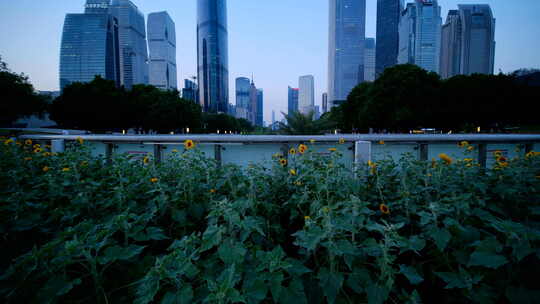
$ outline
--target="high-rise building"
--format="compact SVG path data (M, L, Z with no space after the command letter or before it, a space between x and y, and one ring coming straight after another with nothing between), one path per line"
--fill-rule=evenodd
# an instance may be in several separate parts
M364 81L369 81L371 82L375 80L375 75L376 53L376 43L374 38L366 38L365 44L364 57Z
M415 3L408 3L406 8L402 11L399 26L399 46L398 63L403 64L408 63L417 65L428 71L439 72L441 33L441 10L437 0L415 0Z
M120 64L120 72L121 84L129 89L135 84L148 84L148 57L145 21L144 16L130 0L113 0L109 12L118 20L119 42L120 48L119 52Z
M299 89L298 106L299 112L305 115L309 113L314 111L314 77L311 75L304 76L299 76Z
M257 89L257 102L255 112L255 124L258 126L263 126L263 106L264 100L263 89Z
M177 79L176 50L176 42L175 23L167 12L156 12L148 15L148 43L150 52L149 71L149 84L153 85L164 90L173 90L178 88ZM190 83L188 88L192 88L194 84Z
M276 130L276 123L275 116L275 112L276 111L272 110L271 128L272 130Z
M239 118L249 119L249 113L248 109L250 108L250 87L251 89L250 79L245 77L236 78L235 85L236 83L236 117Z
M184 87L182 90L182 98L188 100L193 101L197 101L197 94L198 88L197 90L197 85L195 82L185 78L184 83Z
M115 81L116 85L120 86L119 42L118 37L118 23L116 18L109 14L109 0L87 0L84 14L67 14L65 18L63 29L60 53L60 62L59 66L60 84L61 89L74 82L90 82L98 75L106 79Z
M258 91L252 78L250 85L250 102L248 108L248 119L251 123L255 125L256 123L257 116L256 115L257 111L258 97Z
M298 107L299 88L291 88L289 85L288 90L288 115L290 115L295 112L298 112L299 108Z
M442 29L441 62L440 61L441 77L448 78L459 74L470 75L475 73L486 74L493 74L494 66L495 44L494 38L495 24L491 9L489 5L469 4L471 5L459 5L457 10L451 10L448 15L446 22Z
M364 80L364 49L365 35L366 13L366 0L329 0L329 39L328 88L329 102L331 106L345 100L352 89Z
M401 10L403 6L403 0L377 0L377 6L376 45L376 77L381 74L386 68L391 67L397 64L397 60L399 45L399 23Z
M462 49L461 54L460 74L469 75L476 73L485 74L493 74L494 70L495 46L495 20L489 5L474 5L458 5L461 21L462 19L462 40L461 45Z
M446 22L442 27L441 32L441 42L440 75L444 78L449 78L460 73L461 48L462 26L458 10L450 10L447 17Z
M328 112L328 95L327 93L323 93L322 96L322 112L323 114L327 112Z
M226 113L229 101L228 90L228 43L227 20L227 9L226 0L198 0L197 3L198 18L197 23L197 37L199 97L199 102L205 112L217 112Z

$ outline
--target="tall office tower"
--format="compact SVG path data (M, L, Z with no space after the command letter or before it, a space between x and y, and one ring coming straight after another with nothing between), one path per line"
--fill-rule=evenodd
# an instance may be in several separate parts
M364 81L369 81L371 82L375 80L375 75L376 53L376 43L374 38L366 38L365 44L364 59Z
M145 21L144 16L130 0L113 0L110 8L110 12L118 21L119 34L120 56L120 70L121 84L129 89L135 84L148 84L148 57Z
M250 89L251 87L249 78L244 77L236 78L235 85L236 83L236 117L239 118L249 119L249 114L248 110L250 107Z
M286 114L290 115L295 112L298 112L299 108L298 107L299 88L291 88L289 85L288 90L288 113Z
M440 70L441 77L445 78L449 78L460 73L461 48L462 26L460 16L458 10L450 10L447 17L446 22L442 27L441 32L441 47Z
M227 20L227 11L226 0L197 0L198 19L197 22L197 37L199 96L199 102L205 112L227 112L227 107L229 98L228 93L228 43Z
M275 112L276 111L272 110L272 121L271 119L272 123L271 126L272 130L275 130L276 128Z
M298 108L299 112L305 115L309 113L314 111L314 77L311 75L307 75L299 77L299 87Z
M175 23L167 12L156 12L148 15L148 41L150 53L149 68L149 84L164 90L173 90L178 88L177 79L176 50L176 42Z
M197 101L197 85L195 82L185 78L184 83L184 87L182 90L182 98L188 100L193 101Z
M258 126L263 126L263 97L264 99L263 90L261 89L257 89L257 100L255 112L255 124Z
M323 114L327 112L328 112L328 95L327 93L323 93L322 96L322 112Z
M399 45L399 22L401 10L403 7L403 0L377 0L377 14L376 37L377 44L376 47L376 78L387 68L397 64L397 60Z
M248 107L248 119L254 126L256 123L256 118L258 98L258 91L253 81L254 80L251 80L250 89L250 101Z
M346 100L348 95L353 88L364 80L364 49L365 35L366 13L366 0L329 0L329 41L328 86L329 103L331 107L341 101Z
M474 73L489 74L493 74L494 70L495 46L495 20L493 17L492 11L489 5L458 5L460 16L462 23L462 32L460 74L469 75Z
M439 72L440 64L441 25L442 21L441 16L441 10L437 0L415 0L415 3L408 3L406 8L402 12L399 27L399 45L398 64L404 64L408 63L417 65L428 71Z
M118 24L116 19L108 13L109 1L103 0L88 0L86 4L84 14L66 14L63 29L60 56L59 72L61 89L74 82L90 82L98 75L106 79L115 81L116 85L120 86L119 46L118 37Z

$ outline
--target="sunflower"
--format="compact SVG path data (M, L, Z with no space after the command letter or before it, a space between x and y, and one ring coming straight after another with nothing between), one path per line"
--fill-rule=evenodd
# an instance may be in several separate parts
M212 193L216 193L216 189L210 189L209 192Z
M32 157L28 157L24 158L25 161L29 161L32 160Z
M35 148L33 152L35 153L39 153L43 152L43 149L39 147Z
M84 142L83 138L81 137L77 137L76 140L81 146Z
M30 145L28 146L32 145L32 140L31 139L27 139L26 141L25 139L25 145Z
M52 153L50 152L45 152L44 151L43 156L48 157L52 155Z
M384 204L380 204L379 209L383 214L389 214L390 212L390 210L388 206Z
M380 145L385 145L385 142L382 140L381 140L377 143Z
M46 166L42 168L42 171L45 172L49 171L51 169L47 166Z
M190 139L189 139L185 141L184 140L184 145L185 149L189 150L194 148L195 147L195 143Z
M298 174L297 173L295 169L291 169L290 168L289 173L294 176Z
M302 186L302 183L299 181L297 181L293 183L297 186Z
M307 151L308 147L306 145L303 144L299 145L298 150L298 151L300 154L304 154Z
M9 145L15 141L12 139L8 139L4 141L4 145Z
M335 152L338 150L335 148L329 148L328 150L331 152Z
M64 172L68 172L72 169L65 167L67 168L63 168L62 171Z
M289 154L294 155L296 154L296 150L293 148L292 147L289 151Z
M370 172L371 174L375 174L376 173L377 165L376 163L371 161L371 160L368 161L368 165L370 168Z
M344 138L340 138L339 140L339 144L344 144L345 143L345 139Z
M470 146L468 145L470 144L466 141L462 141L458 143L458 147L462 148Z
M439 153L439 158L441 159L448 165L452 164L452 158L447 155L448 154L442 153L440 155Z
M143 160L144 165L145 164L148 164L150 161L150 157L149 156L145 156Z
M309 221L311 218L310 216L304 216L305 221Z
M284 168L287 164L287 160L283 158L282 157L279 161L279 162Z
M314 145L315 141L314 139L310 139L309 141L312 145L313 143Z
M157 183L158 182L158 178L154 177L155 178L151 178L150 181L152 183Z
M474 146L470 145L467 147L467 151L472 151L476 148Z

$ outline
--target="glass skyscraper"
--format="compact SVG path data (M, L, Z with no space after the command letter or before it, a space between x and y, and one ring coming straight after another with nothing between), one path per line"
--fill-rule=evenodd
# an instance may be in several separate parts
M391 67L397 64L397 60L399 44L399 32L398 28L401 10L403 6L403 0L377 0L377 12L376 39L377 43L376 48L376 67L375 72L378 77L386 68Z
M156 12L148 15L148 38L150 54L149 69L149 84L164 90L173 90L178 88L177 78L176 51L176 41L175 24L167 12Z
M249 113L248 109L250 108L250 89L251 85L250 83L250 79L245 77L236 78L236 117L239 118L249 119Z
M84 14L67 14L64 23L61 43L59 72L61 89L74 82L90 82L98 75L106 79L115 81L118 87L120 83L119 47L118 32L118 24L116 18L109 14L109 1L103 0L88 0L86 4Z
M399 27L399 46L398 63L403 64L408 63L417 65L428 71L439 72L440 58L441 30L442 19L441 18L441 10L437 0L415 0L415 3L408 3L406 9L402 11Z
M365 34L366 12L366 0L329 0L329 47L328 80L328 93L330 106L332 106L338 101L346 100L347 96L353 88L364 80L364 50ZM302 111L302 102L300 102L300 111Z
M227 9L226 0L197 0L197 37L199 97L199 101L204 111L209 112L216 112L227 113L228 107L228 43L227 20Z
M263 90L261 89L257 89L257 104L255 112L255 124L258 126L263 126L263 97L264 99Z
M298 105L299 89L297 88L291 88L289 85L288 90L288 115L290 115L295 112L298 112Z
M376 53L376 42L374 38L366 38L365 44L364 59L364 81L369 81L371 82L375 80L375 75Z
M441 78L449 78L460 73L461 48L462 26L458 10L450 10L447 16L446 23L442 26L441 35L441 48L440 71Z
M113 0L109 11L118 21L119 32L120 56L120 70L121 84L129 89L135 84L148 84L148 57L145 21L144 16L130 0Z
M307 75L299 77L299 87L298 108L299 112L305 115L309 113L314 110L314 77L311 75Z

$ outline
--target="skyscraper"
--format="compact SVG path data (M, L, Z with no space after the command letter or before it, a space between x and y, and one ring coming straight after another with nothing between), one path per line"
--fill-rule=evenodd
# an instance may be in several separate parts
M415 3L408 3L406 9L402 11L399 27L399 46L398 63L401 64L409 63L418 65L428 71L439 72L441 33L441 10L437 0L415 0Z
M487 74L493 74L494 65L495 45L494 37L495 27L495 20L489 5L482 5L472 4L470 5L458 5L459 10L451 10L448 15L446 22L442 29L441 63L440 64L442 78L448 78L460 74L469 75L474 73Z
M172 90L177 88L177 76L176 53L176 41L175 24L167 12L156 12L148 15L148 40L150 53L149 70L149 84L153 85L161 89L168 90Z
M298 112L299 108L298 107L299 89L297 88L291 88L289 85L288 90L288 115L290 115L295 112Z
M261 89L257 89L257 102L255 112L255 124L258 126L263 126L263 107L264 99L263 90Z
M106 79L115 81L116 85L120 85L119 45L118 36L118 24L116 18L109 14L109 0L87 0L85 7L85 14L67 14L65 18L61 43L59 71L61 89L73 82L91 82L97 74Z
M375 75L376 53L376 43L374 38L366 38L365 44L364 59L364 80L367 81L371 81L371 82L375 80Z
M446 22L442 27L441 34L441 48L440 71L441 78L449 78L460 73L462 25L458 10L450 10L447 17Z
M257 116L256 115L257 111L258 97L258 91L252 78L250 86L250 102L248 108L248 119L251 123L255 125L256 123Z
M197 0L197 10L198 14L197 27L197 37L199 96L199 101L204 111L209 112L217 112L226 113L228 106L228 43L227 20L227 11L226 0Z
M366 15L366 0L329 0L329 37L328 92L330 106L333 106L336 102L345 100L352 89L364 80L364 47Z
M185 78L184 83L184 87L182 90L182 98L188 100L193 101L197 101L197 94L198 88L197 90L197 85L195 82Z
M462 23L462 32L460 74L470 75L474 73L489 74L493 74L494 69L495 43L494 37L495 33L495 20L489 5L458 5L460 16Z
M248 109L250 108L250 89L251 87L249 78L244 77L236 78L236 117L239 118L249 119L249 113Z
M299 89L298 106L299 112L305 115L313 111L314 111L314 77L311 75L304 76L299 76Z
M328 95L327 93L323 93L322 96L322 112L323 114L327 112L328 112Z
M397 60L399 45L399 21L403 0L377 0L377 12L376 39L377 43L376 48L376 73L377 77L387 68L397 64Z
M130 0L113 0L109 10L112 15L118 20L119 42L120 48L119 52L120 64L120 72L121 84L129 89L135 84L148 84L148 57L145 21L144 16Z

